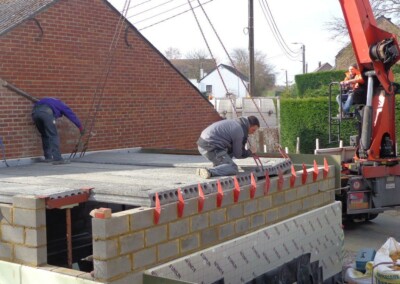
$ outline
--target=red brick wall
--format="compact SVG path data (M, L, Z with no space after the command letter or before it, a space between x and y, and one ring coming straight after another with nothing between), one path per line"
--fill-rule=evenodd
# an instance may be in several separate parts
M89 150L136 147L196 149L195 143L202 129L220 118L211 105L201 97L200 93L173 68L164 57L134 29L130 25L125 38L125 24L118 39L118 46L114 50L114 59L104 88L110 45L115 32L119 15L103 0L60 0L36 16L43 30L43 36L34 20L28 20L0 37L0 78L6 80L36 97L57 97L67 103L85 124L98 102L93 104L95 92L101 100L93 133L89 146ZM0 86L0 135L3 139L6 148L7 158L37 156L42 154L40 137L31 121L30 115L32 102ZM63 117L58 123L63 153L71 152L78 140L79 133L75 126Z

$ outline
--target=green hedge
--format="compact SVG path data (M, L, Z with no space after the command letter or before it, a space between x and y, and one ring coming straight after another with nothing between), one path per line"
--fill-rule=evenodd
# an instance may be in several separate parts
M298 136L300 139L300 152L306 154L313 154L315 147L315 138L319 139L321 148L337 147L338 143L328 144L329 134L329 118L328 114L329 108L329 101L327 97L319 97L317 98L300 98L294 99L286 98L282 98L280 103L281 107L280 113L281 145L284 147L288 147L290 152L294 154L296 147L296 141ZM358 134L356 119L342 121L341 128L341 139L345 145L349 145L349 136ZM396 122L400 122L400 98L396 98ZM332 106L333 115L337 114L337 103L333 99ZM396 129L396 136L400 140L399 126Z
M338 82L343 80L345 71L343 69L338 71L332 71L313 73L304 74L295 76L295 80L297 88L297 95L300 97L314 97L324 95L327 93L330 82Z

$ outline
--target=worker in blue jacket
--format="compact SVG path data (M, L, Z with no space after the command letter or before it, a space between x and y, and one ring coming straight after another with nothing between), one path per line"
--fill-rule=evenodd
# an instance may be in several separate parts
M41 135L45 162L53 162L54 165L69 163L69 161L63 159L60 150L60 144L59 137L56 125L56 120L62 116L66 117L78 127L82 135L83 133L83 128L81 122L71 109L63 102L61 100L53 98L44 98L35 103L32 112L32 117L35 124Z
M259 129L260 125L258 118L254 116L247 117L240 117L236 119L221 120L212 124L203 130L197 142L199 153L214 164L212 168L201 168L197 169L196 173L203 178L208 178L216 176L221 176L236 175L238 172L238 166L233 162L232 158L242 159L252 156L256 151L256 149L246 149L245 147L248 140L248 135L254 133Z

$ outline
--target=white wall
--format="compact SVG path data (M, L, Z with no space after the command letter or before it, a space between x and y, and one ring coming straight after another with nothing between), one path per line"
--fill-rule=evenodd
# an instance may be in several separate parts
M246 89L243 84L241 79L233 73L222 66L218 66L222 77L229 92L234 94L239 98L246 97L247 93ZM212 85L212 95L216 98L225 98L227 93L222 81L219 75L217 70L215 70L209 74L204 78L200 82L199 87L202 92L206 92L206 85ZM245 82L246 86L249 83Z

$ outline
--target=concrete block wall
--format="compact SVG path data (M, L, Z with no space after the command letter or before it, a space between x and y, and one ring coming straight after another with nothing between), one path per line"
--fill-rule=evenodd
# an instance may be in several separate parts
M96 283L90 273L49 265L47 263L46 211L45 199L40 198L28 195L17 195L13 197L13 204L0 204L0 270L1 272L0 283L54 283L58 281L63 281L63 283Z
M333 202L335 185L335 168L330 165L328 174L324 179L322 167L319 171L317 181L313 181L312 168L308 172L308 177L304 185L301 178L302 171L298 171L294 186L290 186L291 174L283 176L283 183L279 186L278 177L271 177L269 192L265 191L266 180L258 181L254 198L250 198L250 186L242 186L237 202L234 201L233 189L225 190L221 206L217 206L217 193L210 194L205 197L203 210L198 212L198 198L186 199L183 215L178 217L177 204L162 205L160 218L158 224L154 223L154 208L138 208L112 214L112 219L92 219L93 236L94 277L96 281L119 284L128 283L141 283L141 273L146 269L209 247L238 237L275 223Z
M0 204L0 259L6 261L33 266L39 266L47 263L46 221L45 200L29 196L18 195L13 197L13 204Z

